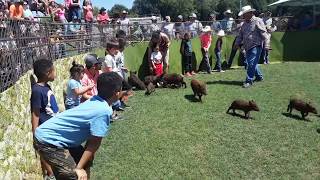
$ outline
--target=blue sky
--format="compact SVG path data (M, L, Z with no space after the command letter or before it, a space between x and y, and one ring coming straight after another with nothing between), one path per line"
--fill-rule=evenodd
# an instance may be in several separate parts
M130 9L132 7L133 3L134 0L92 0L93 5L96 6L100 7L104 7L109 10L116 4L120 4L125 6ZM60 3L64 2L64 0L56 0L56 2ZM83 1L84 0L81 0L81 5Z

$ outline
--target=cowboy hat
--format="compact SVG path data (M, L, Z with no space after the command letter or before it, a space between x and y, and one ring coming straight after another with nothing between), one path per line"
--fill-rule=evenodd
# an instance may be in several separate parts
M229 9L225 11L224 14L232 14L233 12Z
M242 10L239 12L238 16L242 16L244 14L249 12L253 12L257 10L254 9L249 5L247 6L242 7Z
M192 13L189 17L193 18L197 18L197 15L194 13Z
M202 32L208 32L212 31L210 26L205 26L202 30Z
M178 19L183 19L183 16L182 15L178 15Z
M128 13L125 9L124 11L123 9L122 14L128 14Z
M222 37L226 35L225 34L224 30L220 30L219 32L218 30L217 36L218 36Z

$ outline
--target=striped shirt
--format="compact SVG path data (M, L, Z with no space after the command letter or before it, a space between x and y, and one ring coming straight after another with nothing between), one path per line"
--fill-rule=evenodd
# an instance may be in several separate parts
M247 22L245 21L242 26L238 38L237 36L236 45L240 45L243 42L244 47L246 51L258 46L262 46L262 45L265 40L267 35L266 32L266 28L262 19L257 17L253 16L250 21L251 22Z

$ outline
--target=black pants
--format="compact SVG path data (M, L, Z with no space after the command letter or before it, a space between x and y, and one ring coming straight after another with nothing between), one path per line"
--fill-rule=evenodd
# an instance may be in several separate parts
M183 55L184 66L185 70L184 68L185 73L189 72L190 74L192 71L192 56L190 55L191 56L187 56Z

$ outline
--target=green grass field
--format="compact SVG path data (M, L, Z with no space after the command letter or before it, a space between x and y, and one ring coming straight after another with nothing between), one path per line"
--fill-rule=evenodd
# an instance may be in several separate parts
M307 117L308 121L303 121L296 116L290 117L285 114L290 96L300 97L312 101L320 112L320 76L319 72L320 63L312 63L294 62L261 66L265 77L265 82L256 83L251 89L244 89L240 86L245 77L245 71L241 69L231 70L224 73L210 75L202 74L195 77L200 80L206 81L208 85L208 96L203 97L205 103L193 102L189 100L192 93L190 86L190 77L187 81L188 89L157 89L156 93L146 97L142 91L136 92L129 102L131 107L121 114L126 118L112 124L109 135L105 138L96 156L92 172L92 179L320 179L320 135L316 131L320 126L320 117L312 114ZM262 111L250 113L253 119L249 120L226 114L227 108L236 97L249 100L254 99ZM294 111L293 114L301 116L299 112Z

